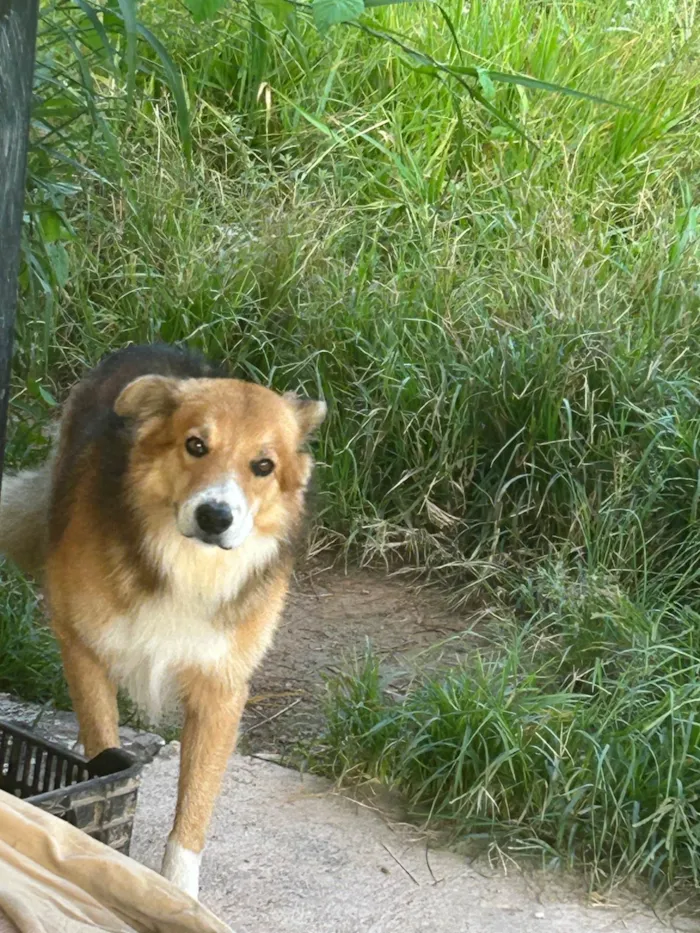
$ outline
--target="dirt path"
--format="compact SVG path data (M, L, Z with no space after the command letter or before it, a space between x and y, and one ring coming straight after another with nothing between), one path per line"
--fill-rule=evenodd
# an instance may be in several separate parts
M245 752L265 752L284 755L299 738L307 738L317 733L322 719L323 675L339 669L370 641L375 651L390 665L400 668L430 647L446 642L444 652L454 656L466 646L461 636L473 621L471 614L454 612L438 592L411 586L405 577L390 577L377 572L354 570L348 573L335 569L317 569L298 577L292 589L282 625L273 647L253 681L250 700L244 720L241 748Z

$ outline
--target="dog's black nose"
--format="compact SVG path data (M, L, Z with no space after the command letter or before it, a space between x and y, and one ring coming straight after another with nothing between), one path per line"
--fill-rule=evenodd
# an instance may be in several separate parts
M200 529L205 533L211 535L217 535L221 534L229 528L232 523L233 519L232 511L228 504L220 502L205 502L197 507L195 514L195 518Z

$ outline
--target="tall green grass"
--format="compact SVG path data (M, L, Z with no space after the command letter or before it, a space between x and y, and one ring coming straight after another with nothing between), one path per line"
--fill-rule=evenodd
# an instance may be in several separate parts
M651 602L645 607L630 600L613 580L572 575L560 565L544 565L527 589L521 607L491 635L488 648L474 652L467 665L428 675L415 674L402 691L387 692L379 663L370 652L329 684L327 730L316 753L316 765L346 780L379 779L404 793L415 817L432 823L459 839L494 840L513 853L538 854L547 866L584 866L594 887L609 888L635 875L647 878L656 894L685 896L699 883L700 763L698 616L694 610Z
M487 563L562 547L596 561L602 549L625 575L666 573L669 557L693 567L695 547L679 547L697 534L697 215L692 184L698 150L692 8L656 3L507 4L490 0L451 10L462 54L436 11L401 7L376 14L380 27L397 30L439 60L468 62L520 73L624 101L635 109L620 109L506 85L494 87L494 103L539 143L539 151L442 82L407 66L389 46L349 27L321 40L300 17L292 34L234 8L227 18L197 29L162 2L142 5L154 33L168 34L170 54L184 73L192 111L193 161L183 154L174 104L163 83L148 73L139 80L135 113L119 128L123 178L85 178L66 210L75 238L67 245L70 276L50 293L51 314L42 293L27 294L20 327L17 375L60 396L64 386L107 350L128 340L184 340L231 360L245 376L329 397L333 408L320 449L324 526L370 555L395 554L419 564L452 568L461 580Z

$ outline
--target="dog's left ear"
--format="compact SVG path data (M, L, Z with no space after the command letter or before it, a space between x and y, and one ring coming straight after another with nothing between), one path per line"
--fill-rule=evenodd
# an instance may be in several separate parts
M127 385L118 396L114 404L114 410L120 417L137 419L144 422L150 418L168 416L178 407L179 385L178 380L156 375L147 375L136 379Z
M302 438L306 438L316 430L325 419L327 412L327 406L325 402L299 398L294 392L288 392L283 396L292 407L299 425Z

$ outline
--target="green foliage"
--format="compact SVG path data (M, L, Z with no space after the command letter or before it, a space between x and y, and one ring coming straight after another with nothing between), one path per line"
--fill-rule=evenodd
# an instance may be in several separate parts
M129 64L133 22L116 9L60 0L44 11L17 365L25 404L37 419L66 383L108 348L130 339L190 339L215 355L234 355L242 373L332 397L336 407L322 440L322 521L327 529L370 554L395 554L466 583L553 549L614 568L634 588L662 575L671 589L695 587L697 495L697 208L688 179L698 144L687 110L697 91L697 74L682 29L657 5L553 12L489 0L469 10L445 9L458 41L437 8L392 7L373 14L384 30L413 42L472 82L508 122L474 107L400 49L390 50L364 31L347 31L334 48L298 19L274 27L250 7L196 27L161 4L141 5L136 75ZM183 112L197 152L191 163L182 152ZM544 147L538 156L509 125L519 124ZM50 118L54 109L69 125L57 140ZM605 98L634 102L634 109L612 109L598 102ZM578 86L583 97L543 93L562 86ZM612 26L619 21L639 35L632 45ZM168 56L154 37L168 34ZM189 125L188 98L198 101Z
M321 33L325 33L333 25L354 20L363 12L365 7L364 0L313 0L311 5L315 24Z
M4 567L0 577L3 595L3 610L0 616L0 692L8 692L42 702L52 702L60 708L70 708L70 703L56 644L42 616L41 603L31 585L16 572Z
M185 153L189 150L189 111L182 78L162 44L137 18L136 0L121 0L117 3L98 3L91 0L55 0L42 6L34 89L25 230L21 282L24 289L44 302L43 326L45 334L44 353L48 352L48 339L52 326L55 298L68 284L70 273L68 245L76 235L66 213L71 201L80 193L82 184L88 178L105 185L125 178L118 136L128 131L137 83L161 82L169 89L177 105L178 124Z
M226 4L228 0L185 0L185 5L192 15L195 22L201 22L205 20L213 18Z
M316 766L346 780L381 779L405 795L416 819L428 820L460 839L494 839L511 851L539 852L547 865L584 865L595 887L610 887L636 874L646 877L658 893L697 885L700 875L697 840L700 823L700 726L696 721L699 700L698 616L669 606L652 609L634 605L599 580L573 580L558 567L549 576L557 609L564 600L565 612L536 610L529 618L513 619L509 630L484 649L472 652L468 667L416 678L402 698L381 690L381 668L371 654L329 684L327 730L316 753Z
M575 89L523 75L492 72L482 67L464 66L459 63L440 61L419 45L415 46L402 39L392 30L384 31L368 27L357 20L366 9L407 2L414 3L420 0L311 0L307 3L296 0L249 0L252 45L269 45L269 39L258 18L258 7L271 13L279 26L294 22L297 13L306 14L310 13L320 35L326 35L331 27L342 24L351 24L371 36L399 49L408 65L419 72L441 80L452 80L457 86L457 94L465 93L504 125L528 139L522 128L494 106L495 94L494 81L563 94L607 104L612 102ZM225 5L226 0L187 0L186 4L196 22L212 19ZM454 49L458 54L458 61L462 62L463 54L453 20L442 5L435 4L454 42ZM289 29L298 41L297 30Z

